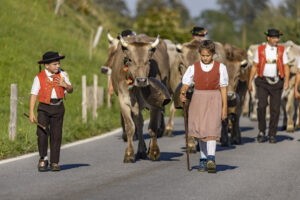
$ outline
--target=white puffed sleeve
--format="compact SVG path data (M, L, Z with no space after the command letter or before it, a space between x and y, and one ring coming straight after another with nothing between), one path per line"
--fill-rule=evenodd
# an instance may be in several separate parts
M182 84L184 84L191 85L193 81L194 77L194 65L190 65L192 66L189 66L184 75L182 79Z
M220 87L224 87L228 86L228 82L229 80L226 66L225 65L221 63L219 68L220 74Z

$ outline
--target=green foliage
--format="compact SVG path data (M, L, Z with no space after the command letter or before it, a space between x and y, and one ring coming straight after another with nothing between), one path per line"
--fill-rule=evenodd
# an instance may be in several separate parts
M180 25L180 16L176 10L172 10L166 7L162 7L158 8L153 6L149 6L145 11L143 15L142 13L137 19L134 24L134 29L138 31L138 32L145 33L150 36L156 37L159 33L162 39L169 39L178 42L182 42L186 41L189 36L190 38L190 34L187 29L182 29Z
M66 97L65 105L66 109L63 132L63 141L64 143L92 136L97 135L120 126L119 104L114 96L112 110L108 110L105 105L98 110L99 119L95 122L88 115L88 124L81 124L81 79L82 75L87 75L87 85L92 85L93 73L98 75L98 84L106 88L107 82L107 76L100 74L99 68L105 61L107 54L107 40L105 36L106 32L104 31L97 47L93 51L93 58L89 61L89 49L91 29L96 30L99 25L101 18L101 23L105 30L109 29L115 32L121 31L116 24L108 17L105 12L95 6L89 1L82 1L83 4L73 4L74 0L65 0L58 15L54 15L54 11L49 11L46 0L13 0L15 1L7 0L1 2L0 15L0 57L0 116L1 120L0 127L0 159L10 157L37 150L36 133L36 126L30 123L22 114L29 112L29 100L30 92L34 77L38 72L38 61L46 51L57 51L67 56L61 62L62 68L67 71L74 87L74 92ZM8 137L10 84L18 83L18 90L17 137L15 141L9 141Z

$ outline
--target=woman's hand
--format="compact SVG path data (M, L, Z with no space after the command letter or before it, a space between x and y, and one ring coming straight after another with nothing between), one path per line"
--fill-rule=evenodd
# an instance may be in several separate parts
M227 107L223 107L222 110L222 118L220 119L225 120L227 117Z
M187 101L186 97L186 93L182 92L180 95L180 101L182 102L186 102Z

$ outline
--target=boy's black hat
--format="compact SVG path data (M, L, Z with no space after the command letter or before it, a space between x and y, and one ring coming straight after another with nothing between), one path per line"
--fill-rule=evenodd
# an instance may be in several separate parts
M128 36L132 36L136 35L135 32L134 32L131 30L127 29L127 30L122 31L121 35L123 38ZM120 36L118 36L117 39L120 39Z
M204 36L208 34L208 32L205 28L196 26L197 27L193 27L193 29L191 31L192 35L197 36Z
M43 56L43 60L42 58L39 62L38 60L38 64L48 64L52 62L60 60L65 58L65 56L63 55L59 55L59 53L57 52L46 52Z
M284 34L280 31L276 29L268 29L267 33L266 31L265 34L266 36L273 37L278 37Z

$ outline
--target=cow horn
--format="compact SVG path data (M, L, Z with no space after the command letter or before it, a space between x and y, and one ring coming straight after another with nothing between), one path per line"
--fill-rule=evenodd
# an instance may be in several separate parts
M177 44L176 47L177 48L175 49L182 50L182 45L181 44Z
M292 46L288 46L286 49L286 53L288 53L291 47Z
M158 35L155 41L151 44L151 48L155 48L159 43L159 37L161 36Z
M127 46L128 48L128 43L125 41L121 35L119 35L121 44L122 44L122 46L126 48Z
M245 59L239 63L242 65L243 65L247 64L247 60Z
M111 35L109 31L107 34L108 41L109 40L111 43L114 39Z

